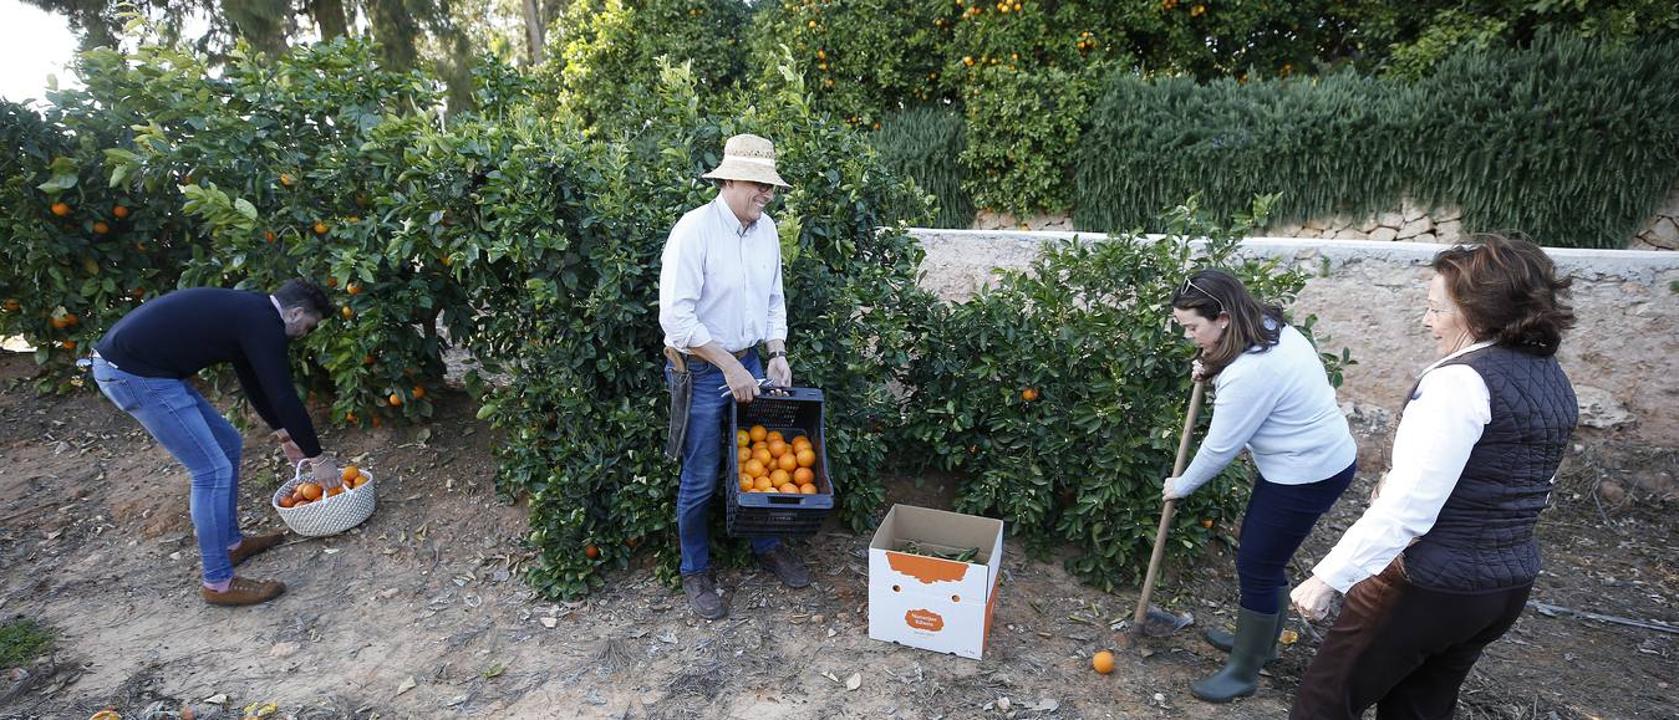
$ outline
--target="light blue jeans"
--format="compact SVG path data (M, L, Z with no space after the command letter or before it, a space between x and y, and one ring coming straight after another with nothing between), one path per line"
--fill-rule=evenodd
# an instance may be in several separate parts
M185 380L141 377L126 372L96 356L92 366L93 376L103 394L119 408L137 419L156 440L187 468L191 478L190 511L201 555L203 582L219 583L233 578L229 549L242 541L237 519L238 476L243 440L238 431Z

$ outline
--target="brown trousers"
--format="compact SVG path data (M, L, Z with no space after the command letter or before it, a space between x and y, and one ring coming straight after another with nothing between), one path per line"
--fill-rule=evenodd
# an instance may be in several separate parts
M1355 585L1348 594L1342 613L1323 642L1303 678L1290 714L1291 720L1357 720L1369 706L1376 705L1378 720L1441 720L1453 717L1460 687L1485 646L1502 636L1518 620L1532 585L1480 594L1458 594L1429 590L1412 585L1404 576L1402 559L1397 558L1382 573Z

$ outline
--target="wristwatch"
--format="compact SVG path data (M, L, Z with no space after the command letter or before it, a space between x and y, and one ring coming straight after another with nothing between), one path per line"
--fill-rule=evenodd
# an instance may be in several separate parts
M783 358L787 357L787 352L784 350L778 350L774 351L770 351L767 355L767 358L772 360L778 358Z

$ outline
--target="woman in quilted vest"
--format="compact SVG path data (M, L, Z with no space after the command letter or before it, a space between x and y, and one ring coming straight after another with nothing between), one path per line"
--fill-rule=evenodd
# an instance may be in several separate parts
M1541 248L1525 240L1483 235L1474 244L1441 251L1435 258L1423 322L1435 339L1439 360L1425 369L1410 395L1395 434L1391 468L1376 489L1368 509L1292 595L1294 605L1306 618L1324 618L1335 596L1345 593L1345 606L1303 678L1290 718L1358 718L1373 704L1379 719L1452 717L1460 687L1485 646L1501 637L1517 620L1541 566L1533 528L1547 499L1577 419L1576 394L1555 357L1563 333L1575 320L1565 301L1568 285Z
M1316 349L1300 332L1283 321L1281 308L1259 302L1237 278L1219 270L1202 270L1190 276L1172 297L1172 317L1200 349L1195 379L1214 382L1214 410L1209 428L1192 461L1180 476L1165 480L1163 499L1181 498L1217 475L1245 448L1259 471L1242 522L1236 561L1240 592L1236 631L1208 630L1207 641L1230 654L1221 670L1190 685L1197 699L1221 703L1254 693L1263 664L1274 656L1277 640L1286 620L1288 597L1287 562L1322 514L1332 507L1356 473L1356 447Z

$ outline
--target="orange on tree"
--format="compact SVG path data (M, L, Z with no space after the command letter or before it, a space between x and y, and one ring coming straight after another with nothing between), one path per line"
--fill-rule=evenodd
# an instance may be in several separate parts
M4 300L3 305L0 305L6 312L15 312L21 309L21 302L16 298L8 298Z
M76 341L72 340L65 340L60 343L62 348L69 351L73 351L76 349L77 345Z
M271 244L275 242L276 238L275 234L271 231L264 231L264 237L266 242Z
M362 293L362 286L356 282L351 282L346 285L346 292L351 295L356 295Z
M388 399L390 404L393 407L402 405L403 401L400 395L394 392L389 395Z
M113 207L112 214L116 219L126 219L130 213L129 208L120 204Z
M362 360L362 364L365 366L370 366L374 364L376 360L372 354L365 354Z
M110 229L109 225L102 221L95 221L92 226L92 231L98 235L103 235L109 233Z
M71 211L71 207L66 203L61 201L53 203L50 207L50 212L57 217L67 217Z
M290 174L282 173L279 177L280 184L285 187L292 187L295 183L295 179Z
M600 558L600 550L595 544L589 544L584 548L584 553L587 558L592 560Z
M412 390L412 396L416 399L421 399L425 397L426 393L424 386L415 386Z
M1031 402L1036 401L1039 397L1039 391L1033 387L1028 387L1022 390L1021 395L1022 399L1027 402Z
M313 223L312 228L313 232L317 235L324 235L329 232L330 228L324 221L317 221Z
M351 320L354 316L354 311L350 306L346 305L341 308L340 315L345 320Z

